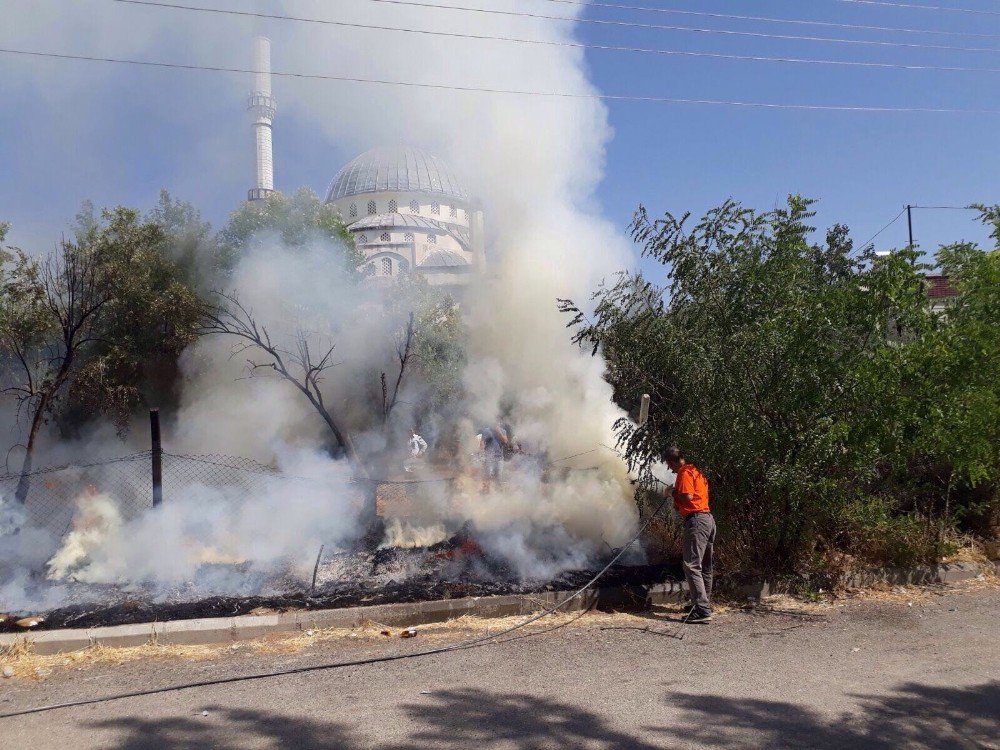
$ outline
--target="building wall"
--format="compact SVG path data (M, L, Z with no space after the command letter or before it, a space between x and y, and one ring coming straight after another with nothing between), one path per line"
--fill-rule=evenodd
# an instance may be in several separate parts
M332 202L344 220L348 224L372 215L390 213L399 213L405 215L418 215L443 223L469 228L472 221L472 213L467 203L445 196L433 196L402 192L377 192L351 196Z
M470 274L481 271L484 265L484 218L481 208L447 196L399 191L387 191L353 195L331 202L348 226L370 216L395 213L404 217L412 215L432 220L447 227L452 226L465 232L470 240L466 247L449 233L421 227L397 227L351 230L357 247L363 252L370 267L370 282L376 286L389 284L392 277L416 268L431 284L462 285ZM448 251L465 260L467 265L458 267L423 265L428 256L439 251Z
M421 266L429 254L442 250L453 252L471 265L474 263L474 252L466 249L453 237L449 234L414 228L387 228L383 229L368 229L352 232L356 245L370 261L385 253L391 253L408 262L410 268ZM398 273L394 268L393 274Z

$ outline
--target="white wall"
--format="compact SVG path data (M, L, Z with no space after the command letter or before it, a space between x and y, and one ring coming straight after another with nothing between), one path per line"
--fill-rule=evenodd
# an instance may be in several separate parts
M396 213L407 215L415 214L410 210L410 201L417 201L419 208L416 214L443 223L461 226L466 228L470 226L471 214L466 203L446 196L433 196L402 192L378 192L355 195L336 200L333 204L348 225L369 215L368 205L371 200L376 204L375 214L393 213L390 209L390 201L396 201ZM357 216L351 216L350 208L355 205ZM433 209L436 204L438 208L438 213L433 213ZM456 216L450 215L453 207L456 211Z

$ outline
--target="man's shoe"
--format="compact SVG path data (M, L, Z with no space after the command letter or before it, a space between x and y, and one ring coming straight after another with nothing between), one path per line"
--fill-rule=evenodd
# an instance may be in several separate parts
M712 614L709 612L695 607L688 616L686 620L689 623L704 623L711 622L713 618Z

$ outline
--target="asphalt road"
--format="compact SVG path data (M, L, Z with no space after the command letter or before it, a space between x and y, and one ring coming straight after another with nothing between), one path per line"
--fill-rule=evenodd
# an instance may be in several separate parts
M835 609L825 622L808 621L777 615L725 614L709 625L687 625L684 640L662 634L675 627L658 616L616 623L622 630L585 618L555 631L506 643L423 658L197 689L0 720L0 736L10 748L294 748L304 750L319 748L416 750L426 748L707 748L1000 748L1000 588L942 592L909 606L904 602L857 602ZM42 682L13 679L0 681L0 713L57 701L386 652L417 650L430 642L422 638L376 641L334 640L295 654L251 655L233 651L206 663L169 659L55 672Z

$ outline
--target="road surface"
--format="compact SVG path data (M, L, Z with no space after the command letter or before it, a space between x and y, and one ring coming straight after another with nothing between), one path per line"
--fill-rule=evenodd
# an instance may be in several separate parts
M668 635L675 626L658 613L645 617L585 617L557 630L515 641L429 657L181 691L0 720L0 734L12 748L210 748L383 749L468 748L494 750L513 748L851 748L1000 748L1000 589L981 585L975 588L943 589L913 601L858 601L834 608L825 621L731 612L706 625L687 625L683 641ZM334 639L293 654L224 653L206 662L165 659L57 670L41 681L14 678L0 681L0 714L36 705L164 685L427 647L445 642L428 638ZM457 632L443 637L460 640L468 635Z

